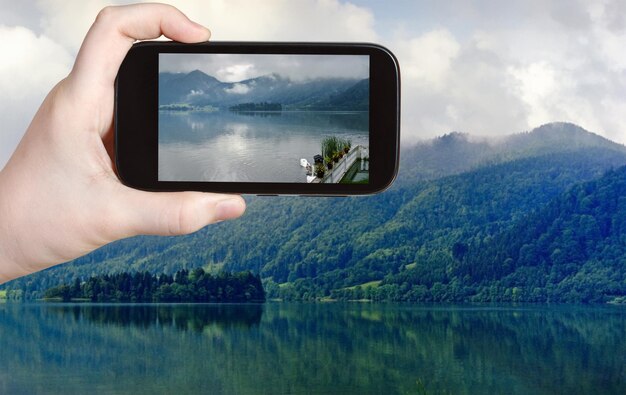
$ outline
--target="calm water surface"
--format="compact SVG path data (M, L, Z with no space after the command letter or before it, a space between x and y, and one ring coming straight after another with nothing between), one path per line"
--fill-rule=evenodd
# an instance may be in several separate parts
M353 145L369 146L368 112L326 112L238 113L227 111L189 113L159 112L159 181L232 181L263 182L306 182L306 171L300 165L300 159L304 158L313 164L313 156L321 152L321 143L324 137L335 136L351 139Z
M431 307L343 304L270 304L263 305L92 305L0 304L0 393L5 394L337 394L419 394L418 380L433 394L626 394L626 309L617 307L587 308L559 307L503 308Z

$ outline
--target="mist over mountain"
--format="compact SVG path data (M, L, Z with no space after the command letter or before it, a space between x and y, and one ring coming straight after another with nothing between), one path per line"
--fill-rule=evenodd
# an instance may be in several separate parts
M403 149L399 181L386 192L375 196L347 198L247 197L248 209L243 218L207 227L192 235L179 237L136 237L111 244L75 261L7 284L8 288L21 289L34 296L47 287L96 274L137 270L172 273L182 268L204 267L210 270L250 270L262 274L269 297L305 300L322 298L409 301L533 301L604 302L626 296L626 272L613 270L626 260L621 223L626 214L620 182L626 163L626 148L571 124L556 123L491 141L456 132Z
M404 177L399 177L399 181L405 181L410 182L416 179L426 179L455 174L482 166L510 161L521 158L574 151L578 149L595 147L626 152L626 147L611 141L588 131L575 124L563 122L554 122L537 127L531 131L506 135L499 137L488 137L473 136L467 133L454 132L423 142L403 148L401 159L400 174Z
M178 104L185 104L193 106L205 106L209 105L225 109L233 105L249 102L265 102L280 103L288 109L309 110L343 110L366 111L369 107L369 79L327 78L320 78L296 82L276 74L272 74L236 82L222 82L198 70L187 73L171 73L165 72L159 74L159 105Z

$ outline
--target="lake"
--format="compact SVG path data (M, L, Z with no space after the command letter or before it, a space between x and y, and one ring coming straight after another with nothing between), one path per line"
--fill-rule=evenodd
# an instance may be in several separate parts
M369 112L318 112L308 111L258 112L241 113L228 111L204 112L173 112L159 111L159 123L158 176L160 181L231 181L254 182L306 182L306 170L300 166L300 159L304 158L313 164L313 156L321 153L321 143L324 137L333 136L350 139L354 147L358 144L369 147Z
M336 304L182 305L7 304L0 304L0 394L11 394L316 394L626 394L626 307L432 307L401 305Z

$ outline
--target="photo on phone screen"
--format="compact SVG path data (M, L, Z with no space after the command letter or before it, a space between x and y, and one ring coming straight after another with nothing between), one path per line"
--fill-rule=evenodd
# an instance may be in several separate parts
M369 184L370 57L365 55L160 53L158 57L158 181L290 183L324 183Z

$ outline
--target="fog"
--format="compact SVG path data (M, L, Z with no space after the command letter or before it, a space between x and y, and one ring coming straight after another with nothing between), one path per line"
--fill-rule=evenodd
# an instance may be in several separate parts
M188 72L198 69L224 82L238 82L244 80L274 73L295 81L300 81L321 78L348 78L361 79L369 77L369 56L359 55L277 55L255 54L161 54L159 58L159 71L164 72Z

